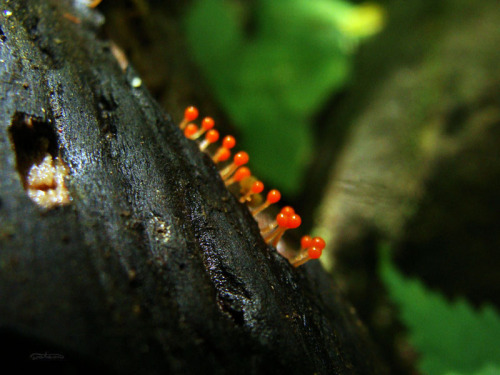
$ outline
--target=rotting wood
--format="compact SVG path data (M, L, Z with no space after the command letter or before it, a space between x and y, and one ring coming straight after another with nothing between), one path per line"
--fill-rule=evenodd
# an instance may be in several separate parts
M69 369L104 369L112 373L163 373L176 374L209 373L262 373L375 374L383 372L362 325L327 275L316 262L296 270L271 247L266 246L248 209L227 191L210 159L182 135L142 86L133 85L138 76L130 65L124 73L111 52L112 45L95 37L103 20L95 10L69 1L16 1L5 2L0 22L0 105L0 300L0 331L7 342L9 359L33 361L43 358L62 362ZM66 184L72 202L47 210L32 203L25 190L27 174L21 164L48 152L53 157L60 157L69 170ZM42 141L33 143L40 150L26 150L18 146L40 132L15 132L17 119L36 119L34 126L42 126ZM76 23L64 15L70 15L82 22Z

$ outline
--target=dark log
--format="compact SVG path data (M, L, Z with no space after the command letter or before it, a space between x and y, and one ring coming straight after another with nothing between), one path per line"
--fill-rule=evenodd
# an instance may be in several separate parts
M256 221L225 187L212 161L191 141L186 140L171 120L152 99L130 66L123 72L111 52L111 44L96 37L103 20L96 11L87 7L85 2L20 0L4 2L0 19L0 302L0 334L8 349L2 353L2 365L6 366L6 360L59 363L68 371L104 369L112 373L166 373L173 374L220 373L375 374L384 372L362 325L325 271L315 261L296 270L261 238ZM51 155L47 168L67 168L68 177L64 183L29 182L32 167ZM52 202L49 209L36 204L26 193L31 189L43 195L57 188L71 196L68 204Z

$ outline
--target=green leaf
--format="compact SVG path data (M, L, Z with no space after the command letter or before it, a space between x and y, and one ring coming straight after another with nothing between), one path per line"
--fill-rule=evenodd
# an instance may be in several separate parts
M374 32L372 24L381 10L373 7L360 13L362 7L339 0L257 0L254 5L255 13L247 18L240 2L225 0L199 0L192 3L186 16L186 40L195 61L213 90L214 95L243 136L238 145L249 152L251 159L251 167L259 176L289 195L293 195L300 190L300 184L313 149L311 119L330 96L344 86L350 74L351 58L360 35L366 36ZM252 20L252 33L244 34L246 18Z
M302 182L301 179L308 163L312 145L312 136L309 128L306 123L295 120L295 122L285 116L281 118L276 118L262 119L262 121L246 125L242 128L251 130L242 132L246 145L250 155L252 165L252 169L256 176L268 182L272 186L279 186L282 191L288 195L292 194ZM287 129L277 135L276 129ZM268 121L276 121L272 124ZM254 132L259 135L256 137ZM252 129L248 127L253 125Z
M390 262L388 248L384 248L382 254L380 269L380 274L388 290L390 296L399 309L401 318L409 330L409 339L413 346L419 351L421 358L419 365L420 369L424 374L433 375L441 375L449 373L470 374L480 370L479 374L491 374L495 372L500 362L500 318L497 312L490 306L485 306L479 311L474 309L464 300L449 302L441 295L426 288L417 280L408 279L401 275Z
M492 365L487 365L481 369L472 373L471 375L500 375L500 366ZM450 372L445 375L470 375L464 373Z
M238 16L238 10L230 1L214 0L205 0L201 1L194 1L184 20L186 41L190 48L191 54L197 64L204 73L209 77L216 78L218 72L232 66L232 57L237 55L238 51L242 44L242 28L241 21Z

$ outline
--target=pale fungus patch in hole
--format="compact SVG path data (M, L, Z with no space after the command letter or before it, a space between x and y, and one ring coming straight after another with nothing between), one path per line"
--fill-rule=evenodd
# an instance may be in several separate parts
M28 172L26 183L26 190L29 197L40 206L47 209L60 205L70 204L71 198L64 181L68 174L68 168L61 162L59 158L53 158L50 154L46 154L41 163L33 165Z
M16 164L23 186L31 200L43 209L49 209L70 203L71 198L64 179L68 176L69 168L60 160L56 133L50 123L36 117L22 113L16 113L13 117L9 132L10 137L16 156Z

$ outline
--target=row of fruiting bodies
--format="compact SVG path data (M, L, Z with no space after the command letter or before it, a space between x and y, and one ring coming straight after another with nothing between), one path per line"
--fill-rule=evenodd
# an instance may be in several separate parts
M238 183L240 195L239 201L248 205L251 213L255 217L271 205L278 202L281 198L280 192L274 188L267 193L266 201L262 202L263 198L261 194L264 190L264 184L252 175L250 170L246 165L249 160L248 154L243 150L234 155L232 160L218 170L227 188ZM197 142L201 151L209 154L215 164L219 165L229 160L231 156L231 150L237 145L234 137L229 135L223 138L220 146L211 152L206 151L209 146L219 141L219 132L214 128L215 122L211 117L202 118L200 127L193 122L198 118L199 112L196 107L191 106L185 109L184 118L178 126L187 138ZM285 206L280 211L273 222L260 229L264 240L276 248L286 230L300 227L301 219L291 206ZM312 259L316 259L320 257L325 246L325 241L320 237L312 237L307 235L302 237L300 251L292 256L285 256L293 266L297 267Z

